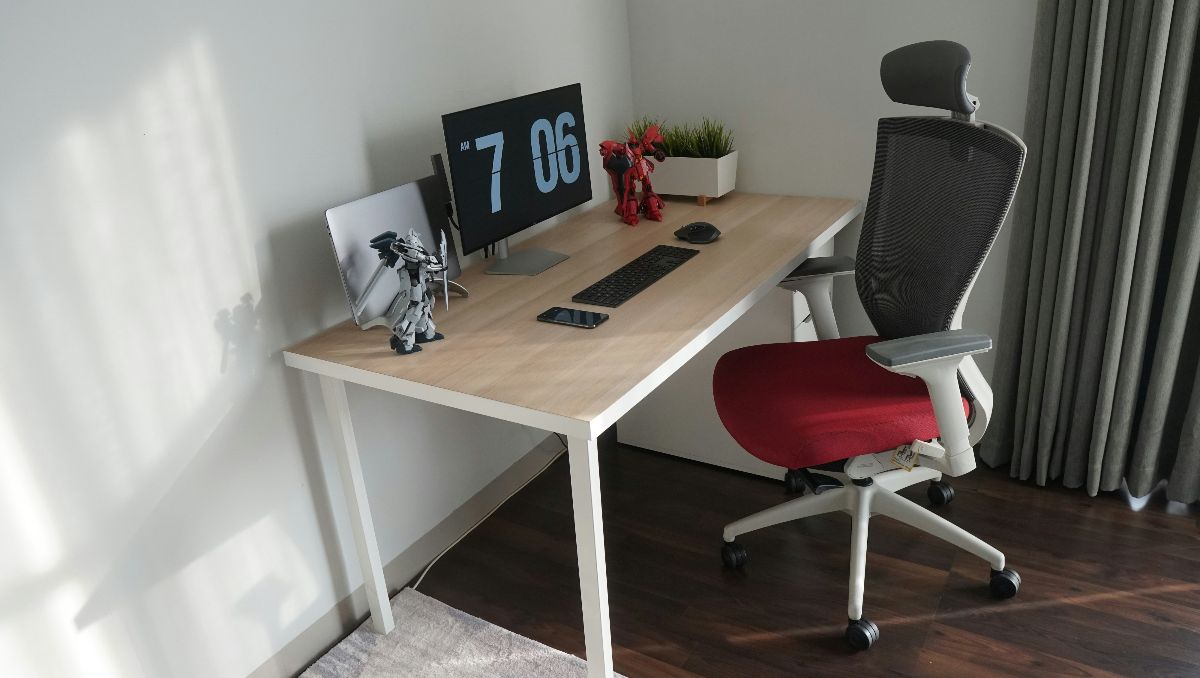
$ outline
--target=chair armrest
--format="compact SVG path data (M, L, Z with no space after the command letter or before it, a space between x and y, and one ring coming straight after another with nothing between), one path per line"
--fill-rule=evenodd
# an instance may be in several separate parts
M902 367L915 363L943 359L957 358L990 350L992 346L992 340L987 334L966 330L950 330L878 342L867 346L866 351L871 360L886 368Z
M990 350L992 342L986 334L963 330L953 330L873 343L865 348L870 359L889 371L922 379L928 389L938 426L941 443L946 451L945 457L931 464L950 476L961 475L975 468L975 459L969 437L969 428L959 384L958 372L960 364L971 355Z
M839 338L839 334L832 304L832 285L834 276L853 274L855 266L855 258L847 256L835 256L831 257L810 257L788 274L779 284L780 288L804 295L819 340Z
M805 260L785 277L783 281L787 281L816 276L833 276L851 274L855 271L855 258L848 256L832 256L828 257L811 257Z

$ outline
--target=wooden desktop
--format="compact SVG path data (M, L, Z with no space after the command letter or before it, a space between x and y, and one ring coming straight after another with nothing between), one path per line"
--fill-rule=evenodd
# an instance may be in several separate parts
M453 298L446 312L439 297L434 320L447 339L425 345L422 352L402 357L389 350L387 329L361 330L348 320L285 351L286 364L318 375L333 429L375 628L387 633L393 624L344 388L347 381L566 435L569 447L589 676L609 676L612 670L598 475L596 438L765 295L791 270L863 211L858 200L732 193L703 207L675 200L667 204L664 222L644 221L634 228L621 223L608 202L582 212L514 247L538 247L568 254L570 258L535 277L485 275L486 261L467 268L458 281L470 290L469 298ZM700 249L700 253L616 309L575 304L570 297L660 243ZM537 314L553 306L587 308L610 313L610 319L592 331L535 321ZM723 232L719 240L708 245L689 245L674 238L673 230L693 221L710 221Z

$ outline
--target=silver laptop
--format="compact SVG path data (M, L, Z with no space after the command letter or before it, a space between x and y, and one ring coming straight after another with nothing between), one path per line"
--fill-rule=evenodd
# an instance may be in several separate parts
M448 278L455 279L461 272L453 241L450 236L446 205L450 201L444 180L436 175L422 179L327 210L326 218L343 285L356 323L364 329L378 325L392 326L404 307L398 303L401 289L399 277L395 270L383 267L376 251L370 247L371 239L386 231L394 231L402 237L414 228L428 250L437 252L444 237L447 241L448 263Z

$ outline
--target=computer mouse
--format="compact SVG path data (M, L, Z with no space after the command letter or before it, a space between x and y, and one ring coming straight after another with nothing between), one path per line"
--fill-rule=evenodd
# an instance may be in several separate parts
M694 222L686 225L674 232L674 234L678 239L686 241L693 244L706 244L715 241L722 233L710 223L706 222Z

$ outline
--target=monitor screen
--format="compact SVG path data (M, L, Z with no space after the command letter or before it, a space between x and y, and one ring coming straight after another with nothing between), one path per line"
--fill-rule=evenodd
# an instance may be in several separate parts
M591 199L592 195L580 84L575 84L445 115L442 120L464 255L479 249Z

